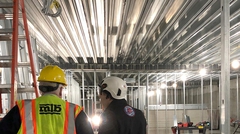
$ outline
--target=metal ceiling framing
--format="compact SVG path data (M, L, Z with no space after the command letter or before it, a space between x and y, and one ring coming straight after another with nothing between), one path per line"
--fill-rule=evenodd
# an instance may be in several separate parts
M199 69L204 68L208 69L209 74L216 75L220 75L221 62L221 0L120 0L58 0L62 8L62 12L60 16L55 18L44 15L41 11L43 7L43 0L26 0L25 3L31 36L36 39L38 53L38 57L40 68L48 64L55 64L67 70L79 69L79 72L74 71L73 77L80 83L82 82L82 75L81 71L85 71L85 75L84 79L91 85L94 81L94 72L101 70L113 73L121 73L120 77L137 78L139 73L158 74L166 73L173 76L185 70L184 73L189 74L189 82L200 80L198 73ZM230 0L230 34L231 50L230 54L231 60L240 58L239 46L240 42L240 0ZM12 0L0 0L6 7ZM155 75L150 75L148 79L152 81L156 80ZM5 14L11 14L12 10L4 9ZM98 79L102 79L105 74L101 72ZM231 73L239 74L239 70L232 70ZM9 17L5 15L0 15L0 18ZM144 77L141 81L145 81ZM5 31L0 30L0 33ZM91 70L92 72L86 71Z

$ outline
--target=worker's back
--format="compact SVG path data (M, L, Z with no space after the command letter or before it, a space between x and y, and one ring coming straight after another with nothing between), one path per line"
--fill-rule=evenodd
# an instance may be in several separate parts
M21 129L20 127L19 131L21 132L23 131L27 131L31 132L35 131L38 133L46 133L57 134L62 133L66 131L68 131L68 133L74 133L75 129L75 119L74 117L76 112L79 112L78 113L82 110L80 106L77 107L78 111L75 111L75 105L67 102L58 97L58 96L52 94L50 95L45 95L38 98L34 100L28 100L18 101L18 105L19 109L21 112L19 113L25 113L21 115L22 120L25 119L25 121L22 121Z
M143 114L140 110L133 108L127 104L126 100L122 99L124 100L116 100L112 101L110 105L107 108L102 115L102 117L105 122L101 122L104 123L100 126L99 130L99 134L146 134L146 122L145 118ZM114 130L115 128L115 132Z

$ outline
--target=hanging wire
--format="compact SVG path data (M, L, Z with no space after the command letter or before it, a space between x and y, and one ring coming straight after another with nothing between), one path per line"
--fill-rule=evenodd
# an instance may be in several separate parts
M61 14L62 10L61 6L60 6L59 2L56 1L58 0L44 0L44 6L42 10L41 9L42 13L44 13L46 15L53 17L57 17ZM50 10L48 9L53 9L54 6L57 10L57 12L55 13L50 13Z

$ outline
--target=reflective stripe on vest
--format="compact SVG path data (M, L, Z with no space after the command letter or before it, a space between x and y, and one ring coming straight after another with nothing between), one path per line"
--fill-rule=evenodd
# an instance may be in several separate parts
M22 122L21 126L18 132L18 134L36 134L46 133L50 132L48 130L38 130L40 126L43 129L43 127L38 125L42 123L43 124L47 123L46 124L47 127L44 128L52 128L50 127L56 128L56 126L50 126L55 124L47 124L50 122L42 122L39 120L41 116L45 116L40 114L39 113L35 111L38 110L38 106L36 106L36 100L21 100L23 101L18 101L17 104L19 108L21 118ZM65 108L63 113L64 113L65 120L62 121L64 122L59 122L59 127L60 129L62 123L63 125L64 128L61 128L63 132L61 133L66 134L76 134L75 121L75 119L80 112L82 111L82 107L76 105L68 102L64 102L65 104ZM50 114L46 114L46 116L53 116ZM51 120L51 118L48 119ZM61 119L57 120L60 121L60 120ZM36 114L38 113L39 115Z

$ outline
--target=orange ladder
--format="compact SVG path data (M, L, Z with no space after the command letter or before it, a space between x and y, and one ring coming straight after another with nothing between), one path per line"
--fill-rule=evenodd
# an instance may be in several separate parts
M27 20L26 13L24 5L24 0L13 0L13 3L0 3L0 8L13 8L13 22L12 29L0 29L2 32L0 33L6 33L5 37L4 35L3 37L1 34L0 41L3 41L12 40L12 55L8 57L9 56L2 56L5 57L7 59L12 60L10 61L11 71L11 85L10 89L11 95L11 104L10 102L11 109L15 104L15 103L17 95L17 84L18 77L17 79L18 69L18 44L19 40L21 40L26 39L28 51L30 62L31 71L33 80L33 85L36 96L36 97L40 96L38 94L36 78L36 72L34 66L33 56L32 47L31 47L29 34ZM18 29L19 23L19 11L21 11L22 15L24 31L25 31L25 38L23 38L24 36L19 35ZM5 16L0 14L0 18L1 16L6 19L8 19ZM1 96L1 91L0 94ZM1 101L0 103L1 105ZM0 112L1 114L1 110Z

